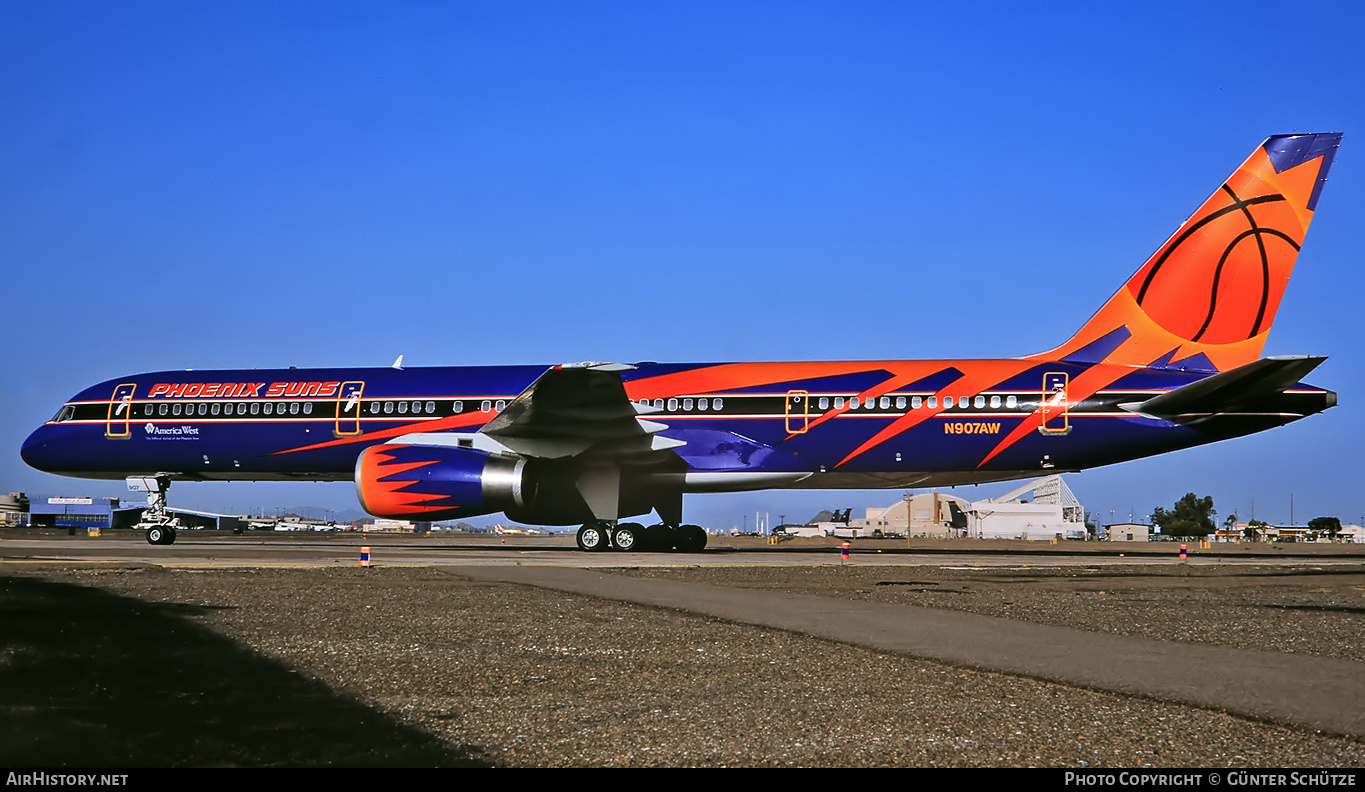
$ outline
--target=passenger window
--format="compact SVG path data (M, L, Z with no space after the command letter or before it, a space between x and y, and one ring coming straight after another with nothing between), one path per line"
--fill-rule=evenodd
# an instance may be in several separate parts
M1015 409L1018 403L1017 397L1013 395L1009 395L1006 400L1006 407L1010 409Z
M990 407L993 409L998 409L1001 405L1001 398L997 395L992 395L990 401Z
M683 407L684 411L692 411L694 403L692 399L684 399L683 403Z
M896 409L900 410L904 410L906 407L906 398L902 396L896 398L896 404L895 402Z
M298 414L299 410L299 403L295 402L290 404L290 414Z
M855 396L849 399L848 405L850 410L857 409L860 405L860 401L859 397Z
M844 397L835 397L834 401L834 405L835 409L844 409L845 401Z
M158 410L158 414L161 416L166 416L168 409L168 405L164 402L159 405Z
M384 404L384 414L393 414L393 402L387 400Z
M272 415L274 408L274 404L270 402L266 402L264 405L264 415Z
M311 414L313 406L313 402L308 402L303 404L303 411L305 415Z
M245 415L247 411L246 403L238 403L236 407L236 411L238 415Z
M920 409L923 404L923 400L921 396L916 396L911 398L911 409Z
M253 416L259 414L260 408L260 403L256 402L252 402L250 406L250 412ZM227 407L227 411L231 411L231 406L230 403Z
M663 399L655 399L653 405L656 408L662 409L664 405Z
M945 396L943 401L943 405L945 409L952 408L954 405L953 397L949 396Z
M144 414L148 416L153 415L154 409L154 405L148 403L145 408Z
M182 405L178 402L173 404L172 409L172 413L175 417L181 415Z
M704 411L708 410L708 399L703 398L698 401L698 409Z
M426 413L434 415L436 408L434 401L427 401L426 404Z
M713 408L718 411L723 409L723 400L719 398L713 399Z
M408 410L408 403L404 401L400 401L398 404L398 414L406 414Z
M936 396L930 396L927 400L927 404L928 408L932 409L937 408L937 400Z
M498 400L495 405L497 411L500 412L504 410L506 405L506 400Z
M673 412L677 410L678 406L678 400L675 398L670 398L668 401L668 411Z
M985 405L985 397L981 395L977 395L974 400L974 406L977 408L983 408Z
M219 415L221 411L221 405L215 402L211 406L211 414L215 416Z
M488 412L491 408L491 402L488 400L483 400L480 409L484 412Z
M818 409L822 410L827 410L829 407L830 401L828 397L820 397L818 404Z
M879 399L879 408L886 409L890 407L890 397L884 396Z
M460 400L456 400L454 403L453 411L457 414L462 412L463 408L463 402Z

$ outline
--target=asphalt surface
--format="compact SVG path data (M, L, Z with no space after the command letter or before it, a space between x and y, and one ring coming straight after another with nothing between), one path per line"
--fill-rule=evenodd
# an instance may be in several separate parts
M55 561L5 540L0 552L0 763L59 766L794 766L1361 767L1365 762L1361 720L1365 570L1356 559L1251 561L1145 559L1139 566L1103 559L992 557L986 565L956 567L958 557L857 555L847 567L829 559L734 565L722 549L692 559L622 553L614 570L581 570L566 564L478 562L503 547L464 553L476 559L359 568L282 552L286 568L235 565L230 547L212 561L178 567L116 557ZM62 542L50 542L47 555L63 555Z

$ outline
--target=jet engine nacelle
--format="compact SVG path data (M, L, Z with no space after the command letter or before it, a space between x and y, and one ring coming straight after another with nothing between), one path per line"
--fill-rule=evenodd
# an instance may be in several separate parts
M383 518L435 521L462 518L506 511L520 512L534 500L534 489L526 472L527 459L515 456L489 453L478 449L411 445L382 444L367 448L357 459L355 475L358 497L364 509L371 514Z

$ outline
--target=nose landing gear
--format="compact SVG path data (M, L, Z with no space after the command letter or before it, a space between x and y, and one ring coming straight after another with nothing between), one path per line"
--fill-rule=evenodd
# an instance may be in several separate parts
M134 528L146 531L146 538L149 544L173 544L176 539L176 533L179 526L179 518L168 517L166 510L166 500L171 481L167 475L148 478L128 478L130 490L147 492L149 508L143 513L142 519Z

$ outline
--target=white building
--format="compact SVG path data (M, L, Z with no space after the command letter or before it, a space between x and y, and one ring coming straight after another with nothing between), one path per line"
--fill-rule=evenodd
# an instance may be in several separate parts
M967 535L974 538L1042 540L1087 538L1083 508L1060 476L1055 474L1031 482L999 498L973 502L967 512L968 522ZM1035 495L1031 502L1024 502L1020 497L1031 492Z
M808 526L788 526L790 533L803 536L889 537L944 538L960 536L966 526L965 513L970 504L963 498L934 492L911 495L887 507L866 507L864 517L851 519L847 523L822 521Z

